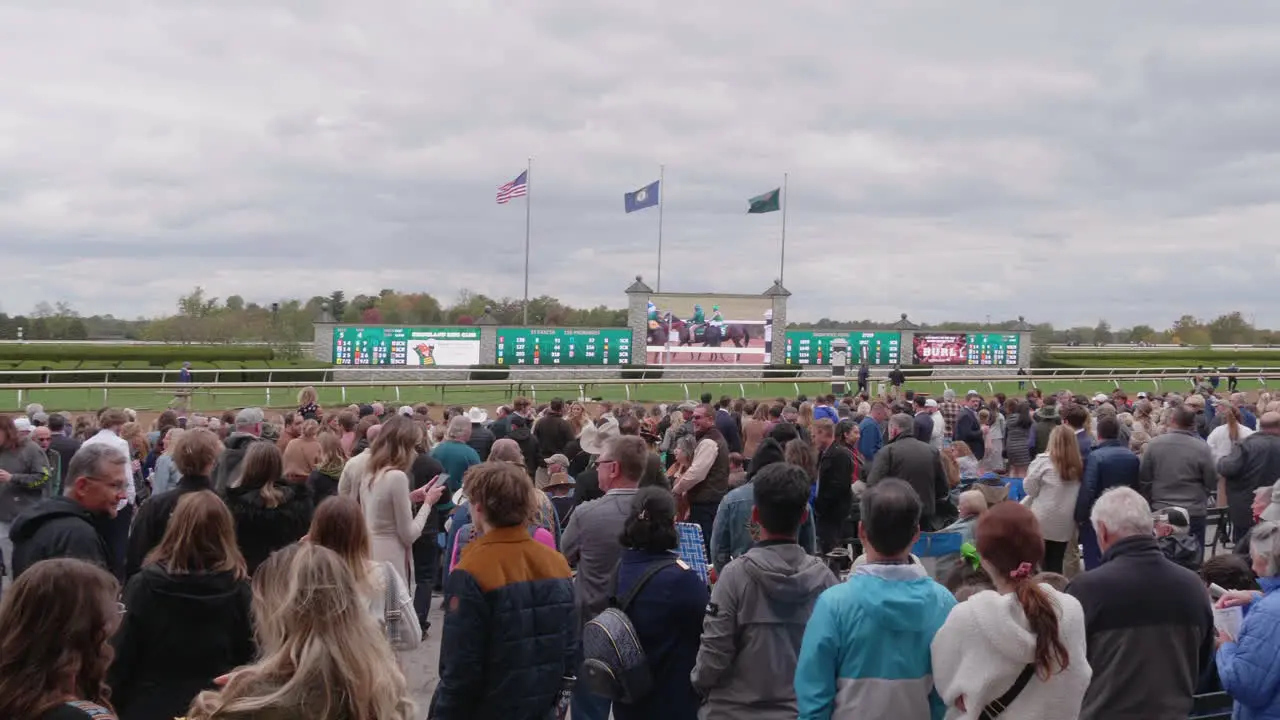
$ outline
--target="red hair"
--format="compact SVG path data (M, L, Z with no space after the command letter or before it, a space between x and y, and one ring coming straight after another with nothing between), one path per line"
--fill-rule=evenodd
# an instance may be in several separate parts
M975 541L979 554L992 573L1011 582L1031 630L1036 636L1035 663L1037 675L1047 680L1052 673L1066 668L1070 661L1069 653L1061 638L1056 603L1023 566L1037 567L1044 558L1044 541L1038 521L1030 509L1016 502L1001 502L982 514L975 529Z

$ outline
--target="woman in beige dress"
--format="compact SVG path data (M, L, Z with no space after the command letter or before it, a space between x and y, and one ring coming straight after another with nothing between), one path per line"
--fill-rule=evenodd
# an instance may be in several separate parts
M375 562L388 562L397 570L407 587L415 587L411 547L422 533L431 510L444 492L444 484L435 479L423 487L411 492L408 472L415 458L420 432L418 426L409 418L398 415L385 423L370 448L370 457L360 478L353 489L354 497L361 507L370 533L372 557ZM421 504L416 514L412 511L415 504Z

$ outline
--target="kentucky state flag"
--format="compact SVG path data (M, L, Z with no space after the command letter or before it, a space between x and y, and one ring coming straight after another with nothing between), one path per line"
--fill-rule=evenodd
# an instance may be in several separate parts
M758 214L778 211L780 208L780 194L781 188L777 188L766 193L753 197L748 200L749 204L748 214Z
M658 205L660 198L660 181L654 181L654 182L633 192L624 194L625 213L629 213L650 207Z

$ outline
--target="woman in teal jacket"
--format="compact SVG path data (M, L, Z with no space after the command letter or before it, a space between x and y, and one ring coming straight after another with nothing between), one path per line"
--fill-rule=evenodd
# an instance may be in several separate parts
M1280 523L1266 521L1252 529L1251 554L1254 572L1259 576L1260 593L1248 591L1230 591L1219 600L1218 608L1243 606L1245 615L1237 638L1231 638L1219 630L1219 647L1216 658L1223 689L1235 700L1234 720L1280 720L1280 594L1274 591L1280 587Z

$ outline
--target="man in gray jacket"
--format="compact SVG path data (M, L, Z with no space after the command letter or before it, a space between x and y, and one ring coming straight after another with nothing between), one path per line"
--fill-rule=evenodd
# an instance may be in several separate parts
M1190 516L1190 533L1197 537L1202 550L1204 545L1209 493L1216 489L1217 472L1208 444L1194 431L1196 416L1194 409L1184 404L1172 409L1167 432L1154 438L1149 442L1142 459L1139 474L1139 489L1155 511L1170 507L1183 507Z
M928 443L920 441L913 435L914 423L912 416L897 413L889 419L889 441L876 455L867 479L867 485L871 486L888 477L901 479L908 483L920 497L922 511L920 523L923 530L932 532L937 500L947 497L949 486L940 453Z
M601 489L605 491L604 496L584 503L575 509L561 539L561 550L576 573L574 580L575 598L580 622L585 623L607 608L616 587L616 568L622 556L621 531L629 515L638 484L646 469L649 451L644 439L634 436L622 436L611 440L599 455L596 464ZM610 712L610 701L585 692L574 692L571 717L582 720L607 720Z
M803 469L787 463L774 463L759 471L753 478L754 506L751 512L752 522L760 526L759 542L743 556L729 563L714 586L704 622L701 644L691 678L694 688L707 699L701 720L735 720L746 717L756 720L795 720L798 711L793 681L804 630L817 597L838 580L820 560L807 554L797 543L797 531L808 512L809 478Z

